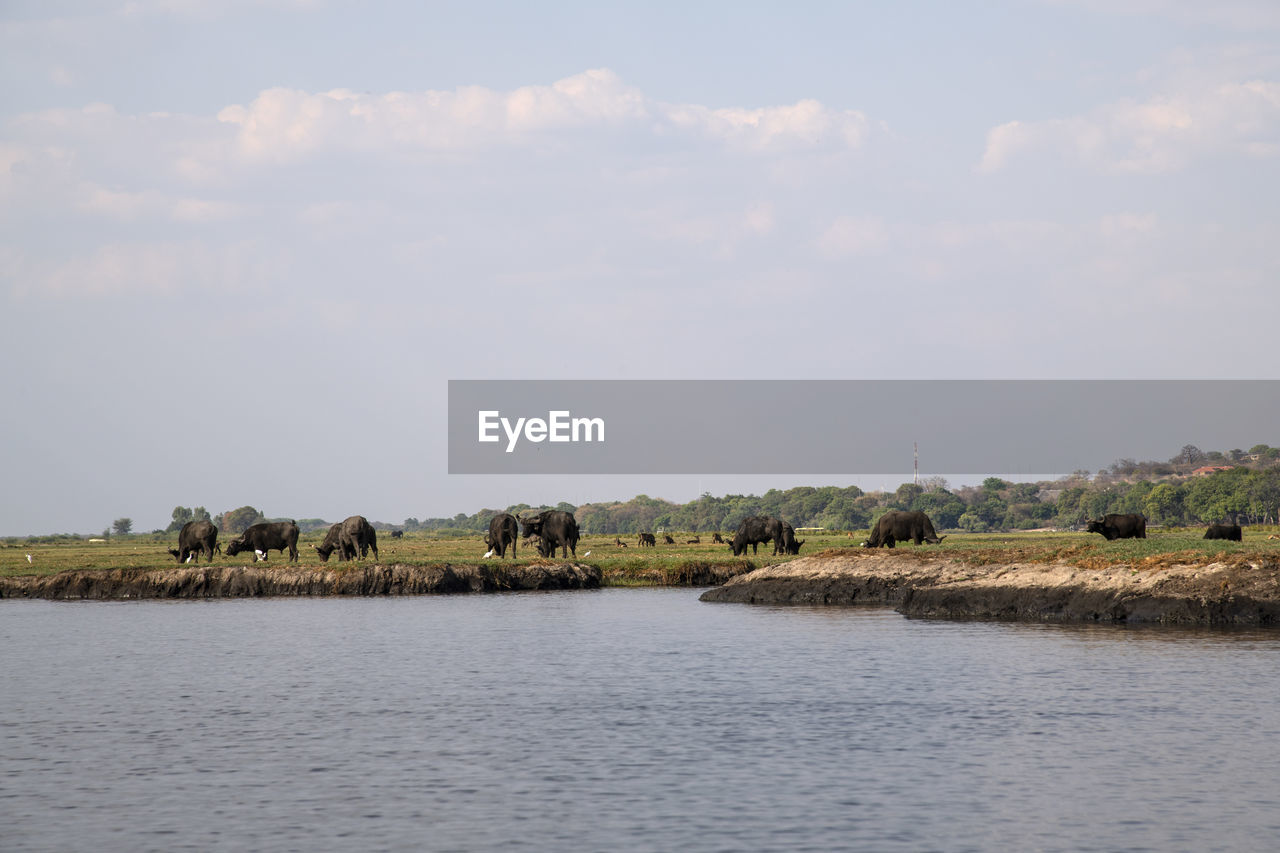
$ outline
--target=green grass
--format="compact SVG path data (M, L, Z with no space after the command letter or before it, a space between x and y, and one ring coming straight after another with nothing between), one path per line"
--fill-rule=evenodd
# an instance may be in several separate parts
M1280 558L1280 540L1267 540L1278 528L1246 527L1244 543L1204 541L1202 528L1149 530L1149 539L1108 542L1096 534L1031 532L980 534L953 533L937 546L898 545L894 554L954 558L977 565L1004 562L1048 562L1060 560L1088 567L1124 563L1153 566L1165 563L1267 558ZM686 582L691 574L706 566L753 568L797 559L771 556L771 545L761 546L758 554L734 558L727 545L711 544L708 534L702 534L702 545L682 544L692 534L672 534L681 544L639 549L633 536L619 536L629 547L618 548L612 535L583 537L577 549L577 560L602 568L608 585L633 586ZM70 569L171 568L179 565L166 549L176 547L176 534L169 537L146 535L112 539L106 543L72 542L43 544L11 539L0 542L0 576L47 575ZM441 537L412 533L399 540L380 534L380 562L425 565L480 563L486 549L481 537ZM852 538L844 534L804 534L803 556L839 549L856 549L866 534L858 530ZM314 549L322 539L321 531L300 538L301 566L322 566ZM234 556L216 555L214 565L251 565L252 553ZM541 561L537 554L519 546L519 564ZM272 552L268 566L288 566L279 552ZM336 569L345 565L331 560L326 566Z

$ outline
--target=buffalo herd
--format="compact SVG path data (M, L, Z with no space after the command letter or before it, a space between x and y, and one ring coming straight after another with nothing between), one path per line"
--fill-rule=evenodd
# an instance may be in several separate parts
M517 557L517 540L523 535L525 547L535 549L541 558L553 558L559 550L561 558L575 557L581 533L572 512L548 510L532 515L518 517L506 512L492 517L484 542L489 550L484 556L506 557L508 549L513 560ZM773 543L773 555L798 555L805 540L797 540L792 524L772 516L753 516L743 520L730 540L715 531L711 542L728 545L734 556L744 556L749 548L754 556L760 544ZM940 543L945 537L938 535L928 515L919 511L890 510L875 520L863 548L894 547L897 543L910 541L916 545ZM270 551L288 552L290 563L298 560L299 529L295 521L256 523L225 544L227 557L251 551L257 560L266 560ZM370 553L378 560L377 532L364 516L355 515L331 526L316 550L322 563L335 553L339 562L363 559ZM167 551L181 563L198 562L202 554L209 563L222 550L217 541L218 530L208 519L187 522L178 533L178 548ZM1146 518L1139 514L1110 514L1086 522L1084 530L1111 539L1146 539ZM1237 524L1212 524L1203 535L1206 540L1242 541L1242 527ZM637 542L640 547L656 547L655 533L639 532ZM701 544L701 536L695 535L684 544ZM664 544L675 545L677 540L664 533ZM402 538L402 530L391 531L392 538ZM615 537L615 546L626 548L626 543Z

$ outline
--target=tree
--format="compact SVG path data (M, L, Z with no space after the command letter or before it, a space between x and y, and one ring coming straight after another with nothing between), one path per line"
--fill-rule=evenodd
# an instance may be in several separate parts
M251 506L246 505L237 509L228 511L223 514L221 527L224 534L229 535L237 535L244 532L251 525L265 521L265 516L259 511Z
M1189 465L1192 465L1204 458L1204 455L1199 448L1194 445L1188 444L1182 448L1175 460L1184 462Z
M129 518L125 517L116 519L113 523L112 527L116 535L121 536L128 535L131 531L133 521Z
M179 531L184 525L193 520L193 510L182 506L176 506L172 512L172 519L166 529L166 532L172 532Z
M1168 483L1159 483L1146 496L1143 506L1144 513L1151 519L1161 523L1170 523L1181 520L1182 512L1182 496L1178 488Z

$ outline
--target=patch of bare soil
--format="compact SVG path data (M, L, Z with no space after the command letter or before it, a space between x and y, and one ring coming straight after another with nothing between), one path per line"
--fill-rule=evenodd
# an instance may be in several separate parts
M1280 562L1273 556L1223 555L1208 562L1203 554L1165 554L1125 563L1106 564L1093 558L1069 562L1059 559L1018 560L1006 549L1002 562L937 557L917 548L900 553L831 551L746 574L704 594L703 600L747 603L844 605L866 603L892 606L909 617L978 618L1036 621L1081 621L1280 625Z

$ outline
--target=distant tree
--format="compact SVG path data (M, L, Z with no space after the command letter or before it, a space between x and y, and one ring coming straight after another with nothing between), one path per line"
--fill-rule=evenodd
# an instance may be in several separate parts
M1180 521L1182 516L1182 496L1178 488L1168 483L1161 483L1154 486L1146 496L1143 506L1143 512L1151 520L1167 524Z
M179 531L187 523L193 520L193 510L182 506L176 506L172 512L172 519L166 529L166 532L172 532Z
M1183 462L1189 465L1193 465L1205 457L1200 449L1194 445L1188 444L1182 448L1175 460Z
M117 519L112 523L112 528L117 535L121 536L128 535L132 529L132 519L126 517Z
M251 506L246 505L237 509L223 513L221 528L223 533L227 535L238 535L254 524L265 521L265 516L259 511Z

